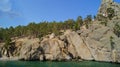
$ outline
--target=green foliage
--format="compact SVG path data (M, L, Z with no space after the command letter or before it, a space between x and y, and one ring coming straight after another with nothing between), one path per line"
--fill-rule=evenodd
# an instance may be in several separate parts
M107 22L103 21L99 24L101 24L107 26Z
M112 29L114 29L114 33L119 37L120 37L120 25L117 24L119 23L115 24L114 28Z
M7 36L6 38L4 47L8 50L11 44L11 40L10 37Z
M88 20L90 23L92 20L92 15L87 15L86 20Z
M91 25L92 18L91 14L90 16L89 14L84 20L84 24L86 27L87 29L90 23Z
M94 16L94 20L96 20L96 18L98 17Z
M98 21L107 21L107 17L103 16L102 14L98 14L96 18Z
M78 17L74 25L74 30L79 30L82 25L83 25L83 21L81 16L78 16Z
M107 26L107 24L108 18L102 15L103 14L98 14L97 16L97 20L102 22L99 24L105 25L103 26Z
M76 20L70 19L67 20L62 22L63 21L58 22L54 21L52 22L48 22L46 21L38 23L32 22L30 23L26 26L18 25L20 26L12 27L12 26L8 28L0 28L0 41L4 42L3 41L6 43L6 47L10 44L10 40L11 38L20 37L28 37L26 36L35 37L39 37L40 39L44 36L52 33L55 33L55 35L59 35L61 34L60 31L63 30L63 31L68 29L75 30L75 31L80 29L81 26L85 24L86 24L87 27L89 23L90 24L92 20L92 16L90 15L89 15L83 20L81 16L79 16Z
M112 51L115 47L115 44L113 40L114 39L111 35L110 38L110 42Z
M108 19L109 17L110 21L115 15L114 9L110 8L107 8Z
M114 39L111 35L110 37L110 41L112 41Z
M16 27L15 28L15 29L13 33L15 37L18 37L23 35L24 33L23 34L24 28L25 27L20 25Z
M3 28L0 28L0 43L3 39Z

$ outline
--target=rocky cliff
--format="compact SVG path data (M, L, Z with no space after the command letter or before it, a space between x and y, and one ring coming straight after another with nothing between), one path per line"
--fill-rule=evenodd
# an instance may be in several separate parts
M95 23L90 25L89 29L83 29L79 30L76 32L71 30L67 30L63 35L61 35L58 37L51 35L48 36L50 37L43 37L43 39L41 41L37 38L30 39L26 37L27 38L20 38L15 41L14 42L15 45L12 47L10 48L13 49L13 48L15 49L11 51L5 50L5 48L1 46L1 54L2 60L8 59L17 60L42 60L40 61L47 60L51 60L51 61L55 60L59 61L64 60L74 60L72 59L81 60L94 60L98 61L115 62L120 62L120 38L115 35L112 30L108 27L102 26L104 25L96 24ZM111 44L111 40L110 39L111 35L114 39L113 40L113 44ZM50 38L51 37L53 38Z
M120 4L116 2L113 1L115 0L100 0L102 1L101 4L101 5L98 11L98 14L100 14L106 17L108 17L108 13L109 15L108 10L110 8L114 10L114 18L112 19L116 19L120 18ZM110 10L110 12L111 12L111 11Z
M92 23L88 25L88 28L87 28L84 26L81 27L80 30L75 31L71 30L66 30L66 31L62 33L62 35L57 36L56 37L54 33L50 35L45 35L47 36L40 39L38 38L31 38L31 39L27 37L20 38L14 39L9 47L9 49L7 49L3 46L5 45L4 43L0 43L0 60L38 60L43 61L47 60L54 61L60 61L67 60L65 61L71 60L75 60L79 61L84 60L93 60L98 61L113 62L120 63L120 37L115 34L113 29L116 24L120 25L120 21L119 18L117 19L109 20L106 25L104 25L100 23L102 21L95 20L97 21L92 21ZM103 5L100 8L99 13L101 13L105 11ZM118 7L120 7L120 6L119 6L114 9L120 11ZM116 5L118 5L114 2L110 1L111 3ZM109 1L109 0L107 2L103 0L104 2L101 3L108 3ZM116 13L118 13L117 15L119 16L119 12Z

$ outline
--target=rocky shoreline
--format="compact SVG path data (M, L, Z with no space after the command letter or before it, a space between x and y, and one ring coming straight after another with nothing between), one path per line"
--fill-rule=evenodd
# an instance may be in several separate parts
M116 24L120 25L119 13L120 11L120 9L118 9L120 6L120 5L116 4L119 6L115 8L115 10L119 10L116 14L119 16L116 16L111 20L108 20L107 24L105 25L101 24L101 21L96 20L92 21L92 23L88 25L88 29L84 24L81 28L80 26L80 30L75 31L73 30L65 30L60 34L62 35L57 36L53 33L45 36L39 39L40 38L31 38L27 37L17 38L12 40L12 45L9 46L9 49L7 49L3 46L5 45L4 43L0 43L0 61L5 60L19 60L32 61L36 60L43 61L71 61L75 59L77 61L82 61L86 60L90 61L94 61L109 62L120 63L120 37L119 37L115 34L113 29ZM103 14L105 10L103 8L107 6L101 5L101 7L99 13L99 14ZM117 3L113 2L114 5ZM108 3L106 4L110 4L112 3ZM113 8L113 4L111 7ZM104 10L103 11L103 12L100 11ZM117 19L115 18L117 17Z
M40 41L39 38L34 38L30 39L26 37L22 38L20 38L14 41L14 47L11 47L11 48L12 52L10 51L5 50L4 47L0 47L2 49L1 52L1 56L2 54L1 60L25 60L27 61L38 60L42 61L47 60L53 61L57 60L58 61L67 60L69 61L73 59L82 60L92 60L97 61L114 62L119 63L120 61L120 51L119 47L118 47L120 43L119 42L120 39L116 37L108 27L103 27L105 26L99 25L102 26L98 28L94 28L97 30L92 31L94 30L90 28L89 30L87 29L80 30L76 32L71 30L67 30L67 31L63 33L64 34L58 37L52 34L45 37ZM116 40L118 42L114 42L116 43L114 49L111 48L110 40L109 37L110 37L113 36ZM94 24L93 23L92 28L97 27L99 27ZM14 48L16 49L12 50ZM107 45L106 43L107 40ZM107 38L108 36L108 40Z

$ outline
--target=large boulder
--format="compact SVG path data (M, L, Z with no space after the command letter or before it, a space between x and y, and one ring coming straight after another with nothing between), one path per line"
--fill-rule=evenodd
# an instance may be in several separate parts
M69 56L69 59L70 59L69 55L67 55L67 51L65 52L64 46L64 42L58 39L59 38L54 38L52 39L44 39L41 43L41 47L43 52L43 56L44 55L46 60L65 60L63 59L67 60L68 58Z
M20 52L20 58L24 60L39 60L40 58L41 50L39 42L39 39L28 39L30 40L26 40L24 43L23 45L22 43L22 46L19 52Z
M71 55L71 56L73 59L78 58L78 55L75 47L73 46L75 45L69 44L68 47L68 51ZM80 59L80 58L79 57L79 59Z
M50 39L55 38L55 34L53 33L50 35L49 36Z
M85 41L88 47L89 48L92 55L94 59L94 60L99 61L110 61L108 62L112 61L111 55L111 51L108 49L112 49L110 48L106 48L104 44L100 43L100 42L93 39L90 39L89 37L85 39L87 40ZM110 47L110 46L111 45L107 46Z
M92 60L93 59L89 49L88 49L86 44L84 42L82 38L83 37L80 37L77 33L73 31L74 32L71 32L67 33L69 32L65 33L65 34L67 38L68 43L71 44L69 48L72 52L70 53L74 53L72 54L75 55L79 57L82 59L88 60ZM71 45L72 45L72 46L71 47ZM73 50L74 51L72 51L72 50ZM77 52L77 55L76 54Z

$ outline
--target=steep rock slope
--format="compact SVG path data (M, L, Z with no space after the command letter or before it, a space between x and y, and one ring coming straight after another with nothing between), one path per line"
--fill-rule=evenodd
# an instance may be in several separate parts
M114 15L114 19L118 18L116 19L120 18L120 4L115 2L113 1L115 0L100 0L102 1L101 4L101 5L98 11L98 14L100 14L106 17L107 17L109 13L107 12L108 8L112 8L113 9L115 14Z
M112 18L110 21L109 19L106 25L101 24L101 21L95 20L97 21L92 21L92 23L88 25L88 28L87 28L84 26L81 27L80 30L75 31L71 30L65 30L67 31L62 33L64 34L57 36L55 36L55 34L46 35L46 36L40 39L38 38L31 38L31 39L27 37L22 38L18 38L18 39L12 41L12 43L9 47L9 49L7 49L3 46L5 45L4 43L0 43L0 60L13 60L11 59L18 60L37 60L44 61L48 60L52 61L57 60L57 61L68 60L78 60L76 61L83 60L93 60L98 61L113 62L120 63L120 37L115 34L114 31L115 24L120 25L119 15L120 9L119 10L119 5L116 7L112 6L114 5L116 6L117 4L111 0L103 0L102 4L99 11L99 14L103 14L106 13L106 8L112 7L115 10L117 19ZM117 11L118 9L118 13Z

